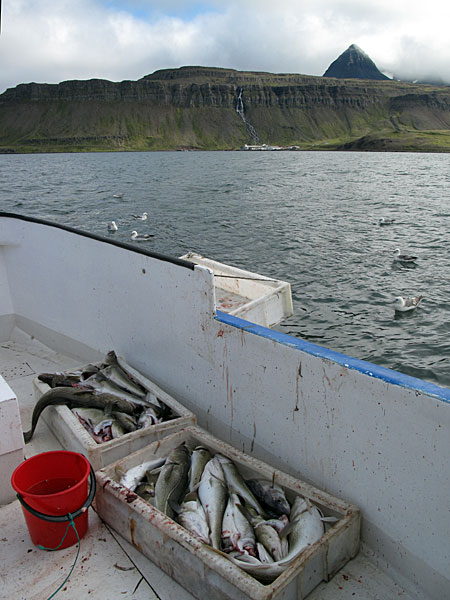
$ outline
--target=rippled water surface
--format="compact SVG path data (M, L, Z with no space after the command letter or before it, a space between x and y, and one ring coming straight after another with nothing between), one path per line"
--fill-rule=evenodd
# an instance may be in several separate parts
M0 155L1 210L43 218L130 243L131 230L156 234L151 242L141 242L146 248L177 257L192 249L212 259L291 282L295 315L281 324L278 329L321 345L446 386L450 385L450 282L449 271L450 241L450 172L448 155L396 153L260 152L169 152L165 153L125 153L25 155ZM395 315L391 301L398 295L412 295L425 294L420 307L411 313ZM393 250L397 248L418 256L417 267L393 264ZM382 216L395 217L395 225L380 227L377 220ZM120 228L114 235L107 232L107 222L114 219ZM147 211L149 219L142 224L130 215Z

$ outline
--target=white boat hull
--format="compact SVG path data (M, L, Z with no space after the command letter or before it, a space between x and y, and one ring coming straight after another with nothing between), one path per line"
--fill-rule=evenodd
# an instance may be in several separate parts
M249 454L359 506L362 511L362 541L389 572L398 572L402 585L437 600L446 597L449 583L448 567L450 560L448 493L450 478L450 390L342 355L215 310L213 272L203 267L173 262L103 240L20 218L0 216L0 337L7 340L14 326L37 338L50 347L85 360L96 359L112 348L174 397L182 397L186 407L197 415L198 423L214 435Z

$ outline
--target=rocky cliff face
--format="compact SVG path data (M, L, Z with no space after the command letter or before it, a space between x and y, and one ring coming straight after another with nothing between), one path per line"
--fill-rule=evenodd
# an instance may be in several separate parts
M179 69L160 71L136 81L124 81L117 83L100 79L66 81L59 84L21 84L0 94L0 106L16 102L61 101L80 102L94 101L111 102L144 102L160 106L189 107L212 106L235 109L238 95L241 89L247 103L253 107L262 106L280 106L303 107L308 104L358 105L362 107L373 103L379 96L385 96L387 90L347 83L325 81L320 77L310 77L290 75L274 75L262 73L243 73L231 70L194 67L186 67Z
M188 148L220 149L235 148L252 141L253 130L260 142L307 147L330 146L353 140L372 132L392 132L418 126L422 129L450 129L450 89L426 87L391 81L353 81L288 74L275 74L202 67L184 67L179 69L158 71L137 81L112 82L103 80L68 81L57 84L22 84L0 95L0 150L13 149L24 151L82 149L155 149Z

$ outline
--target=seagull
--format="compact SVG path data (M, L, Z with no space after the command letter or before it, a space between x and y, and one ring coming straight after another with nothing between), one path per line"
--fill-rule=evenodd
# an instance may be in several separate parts
M116 198L122 198L124 194L122 193L118 193L120 194L113 194L113 197Z
M114 232L118 230L118 227L115 221L110 221L112 222L109 222L107 227L109 232Z
M400 248L396 248L394 252L395 256L394 255L394 260L399 262L408 263L414 263L417 259L417 257L409 255L401 254Z
M395 311L405 312L410 311L416 308L424 296L420 295L413 298L398 296L393 302Z
M147 240L155 236L152 234L138 234L137 231L132 231L131 236L132 239L137 240Z
M379 224L380 226L393 224L395 220L394 218L388 217L381 217L379 220Z
M144 212L141 216L135 215L133 214L132 216L137 219L143 221L147 220L148 213L146 212Z

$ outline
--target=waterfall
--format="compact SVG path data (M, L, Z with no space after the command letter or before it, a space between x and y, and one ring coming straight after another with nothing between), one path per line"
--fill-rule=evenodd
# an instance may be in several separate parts
M261 141L255 129L247 120L245 116L245 110L243 101L242 96L243 90L242 86L239 91L236 103L236 111L241 118L246 128L246 130L251 139L254 144L261 144Z

